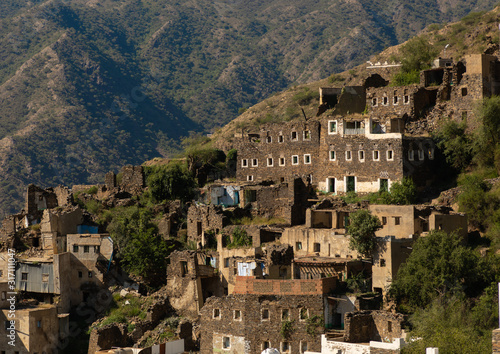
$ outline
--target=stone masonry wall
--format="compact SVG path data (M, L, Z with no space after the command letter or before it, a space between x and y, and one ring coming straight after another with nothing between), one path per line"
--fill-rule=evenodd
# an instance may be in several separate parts
M344 324L345 331L344 338L346 342L359 343L373 341L378 341L391 342L396 338L402 337L402 328L403 316L400 314L395 314L385 311L358 311L358 312L345 313Z
M312 336L307 333L307 319L300 316L301 311L307 317L318 316L322 318L324 309L322 296L268 296L246 295L231 295L224 298L209 298L201 311L201 344L200 353L205 354L223 350L224 337L229 338L229 347L224 348L224 352L238 354L249 353L260 353L264 348L265 341L272 348L282 349L284 345L289 345L291 354L299 354L302 342L307 342L308 351L321 351L320 335L324 329L317 328L317 335ZM293 321L290 335L285 339L280 333L284 321Z

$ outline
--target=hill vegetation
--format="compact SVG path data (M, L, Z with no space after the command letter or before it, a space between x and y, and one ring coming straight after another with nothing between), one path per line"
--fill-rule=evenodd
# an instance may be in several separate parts
M310 2L276 0L265 2L208 2L203 0L163 2L155 0L37 0L26 2L7 0L0 3L0 154L0 211L11 212L19 209L23 186L30 182L44 186L61 184L90 183L102 180L103 173L126 164L135 164L159 155L170 155L180 149L179 138L188 135L190 131L205 132L224 125L238 114L273 93L294 85L319 79L361 63L370 55L406 39L430 24L456 19L473 11L490 9L494 4L493 0L455 1L442 5L439 1L394 3L380 1ZM292 119L302 116L299 105L316 104L318 84L290 89L293 99L281 115L271 109L260 118L261 122L276 119ZM331 78L341 81L345 76Z

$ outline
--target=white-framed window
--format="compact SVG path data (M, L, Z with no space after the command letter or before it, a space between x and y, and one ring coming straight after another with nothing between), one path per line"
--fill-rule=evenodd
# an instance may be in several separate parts
M380 152L378 150L374 150L376 151L373 151L373 160L375 161L379 161L380 159Z
M398 98L399 97L395 95L393 98L393 105L398 105L399 101Z
M363 150L359 150L361 151L358 151L358 157L360 162L364 162L365 160L365 155Z
M286 162L286 159L284 157L280 157L279 160L279 165L281 166L285 166Z
M414 161L414 150L409 150L408 153L408 160L410 161Z
M394 155L393 150L387 150L387 160L389 161L393 161L394 159Z
M248 159L242 159L241 164L242 167L248 167Z
M423 161L424 159L424 150L420 149L418 151L418 157L420 161Z
M292 131L291 134L291 141L298 141L298 133L296 131Z
M271 136L267 136L266 139L266 143L272 143L272 137Z
M222 346L224 350L229 350L231 347L231 342L230 337L223 337L222 342Z
M309 317L309 310L306 308L299 308L299 320L302 321L306 321Z
M303 133L303 140L308 141L312 140L311 139L311 134L310 130L304 130Z
M298 155L292 155L292 165L298 165L299 161Z
M213 319L221 319L221 314L220 309L216 308L214 309L213 310Z
M349 150L345 151L346 162L347 161L351 161L352 159L352 151Z
M278 137L278 143L283 143L284 141L284 137L281 133Z
M288 309L282 309L281 314L281 319L282 321L286 321L289 320L290 316L290 310Z
M337 134L337 120L329 120L328 123L328 134Z
M311 164L311 155L309 154L304 154L304 164Z
M247 175L247 181L251 182L252 180L253 182L253 175Z
M403 99L403 104L407 104L406 105L410 103L409 96L407 95L405 95Z
M388 97L386 96L385 95L382 99L382 104L383 106L387 106L388 104Z
M271 347L270 341L264 341L261 346L262 351L263 351Z
M267 167L273 167L273 158L269 157L267 159Z
M330 150L329 153L329 160L331 161L335 161L336 159L336 155L334 150Z
M281 353L289 353L291 352L290 343L288 342L281 342Z
M242 311L238 309L233 311L233 318L234 320L241 321L242 317L241 312Z
M374 97L373 99L372 97L371 105L372 103L372 107L374 107L378 106L378 101L376 97Z
M258 167L258 159L254 158L253 160L252 158L252 167Z

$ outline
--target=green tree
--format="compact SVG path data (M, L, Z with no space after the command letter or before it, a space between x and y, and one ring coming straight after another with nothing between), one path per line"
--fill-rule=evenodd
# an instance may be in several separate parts
M482 259L471 249L464 244L464 240L455 233L447 234L443 231L431 231L428 236L419 238L414 244L412 252L407 260L400 268L397 275L391 286L390 293L396 300L402 310L408 310L422 308L441 295L465 294L469 296L476 296L481 293L483 289L493 281L494 270L489 259Z
M157 227L152 221L153 215L149 209L133 207L115 209L112 213L110 222L107 229L111 237L118 247L118 257L124 269L132 274L143 278L148 283L156 287L162 283L165 276L166 268L166 264L165 260L171 251L171 247L167 243L158 233Z
M179 163L170 163L166 165L146 167L146 182L153 201L157 203L169 200L179 199L185 201L191 200L193 198L195 189L197 185L190 172L186 168L185 166Z
M469 165L472 159L472 141L470 136L466 132L467 127L465 122L459 123L448 119L437 131L434 135L438 146L446 157L446 161L454 168L459 171L465 170Z
M377 241L374 233L382 227L380 220L375 216L371 214L368 210L360 210L350 214L349 219L349 224L347 227L347 231L350 236L350 248L355 250L365 256L371 256L377 245Z
M390 190L390 204L395 204L404 205L413 204L416 200L416 188L414 183L412 179L408 177L404 177L401 182L395 181L397 182L392 183Z
M496 161L500 161L500 151L497 147L500 141L500 96L491 96L493 97L486 98L477 106L476 113L479 118L479 129L477 129L474 150L476 164L487 166L494 166Z
M463 174L458 178L458 183L461 189L461 192L458 197L459 211L466 212L470 223L475 226L482 228L486 226L489 218L497 208L499 201L495 196L488 193L491 189L491 184L485 181L479 173Z
M407 73L415 71L419 71L430 67L433 59L435 58L438 53L436 49L430 44L428 38L424 36L417 36L419 37L414 37L408 41L402 46L400 50L402 57L401 61L402 67L402 71Z

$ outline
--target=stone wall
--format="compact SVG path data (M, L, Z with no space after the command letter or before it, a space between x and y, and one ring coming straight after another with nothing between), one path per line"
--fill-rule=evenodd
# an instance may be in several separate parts
M327 294L334 291L337 285L338 278L332 277L317 279L295 279L291 280L271 279L256 279L255 277L247 276L236 276L236 285L233 294L246 294L269 295L273 294L286 295L312 295Z
M142 166L132 166L130 165L122 167L121 172L122 176L119 185L123 190L132 194L136 194L141 193L145 185L145 178L144 171Z
M36 218L41 217L41 212L46 209L54 208L58 206L58 202L57 195L50 189L46 190L36 186L34 184L30 184L27 188L26 196L25 201L25 212L30 215Z
M492 353L495 354L500 354L500 328L499 328L492 331Z
M402 329L403 315L399 314L395 314L385 311L360 311L356 312L346 313L344 320L344 329L345 331L344 338L346 342L355 343L360 343L372 341L379 341L392 342L393 340L402 336Z
M201 311L201 344L200 353L205 354L221 351L225 345L224 352L238 354L249 353L260 353L268 345L272 348L277 348L283 352L283 346L288 345L292 354L298 354L307 342L307 350L317 352L322 350L318 335L323 332L323 328L317 328L317 335L312 336L307 333L307 322L306 318L314 316L323 317L324 310L323 299L321 295L297 296L281 296L231 295L224 298L211 297ZM284 321L293 321L289 335L285 339L280 333ZM301 309L303 315L301 319Z
M189 240L200 244L201 245L205 245L207 240L204 239L205 232L211 230L217 233L223 229L227 222L227 220L222 210L222 206L192 204L188 209L187 218L187 236Z

